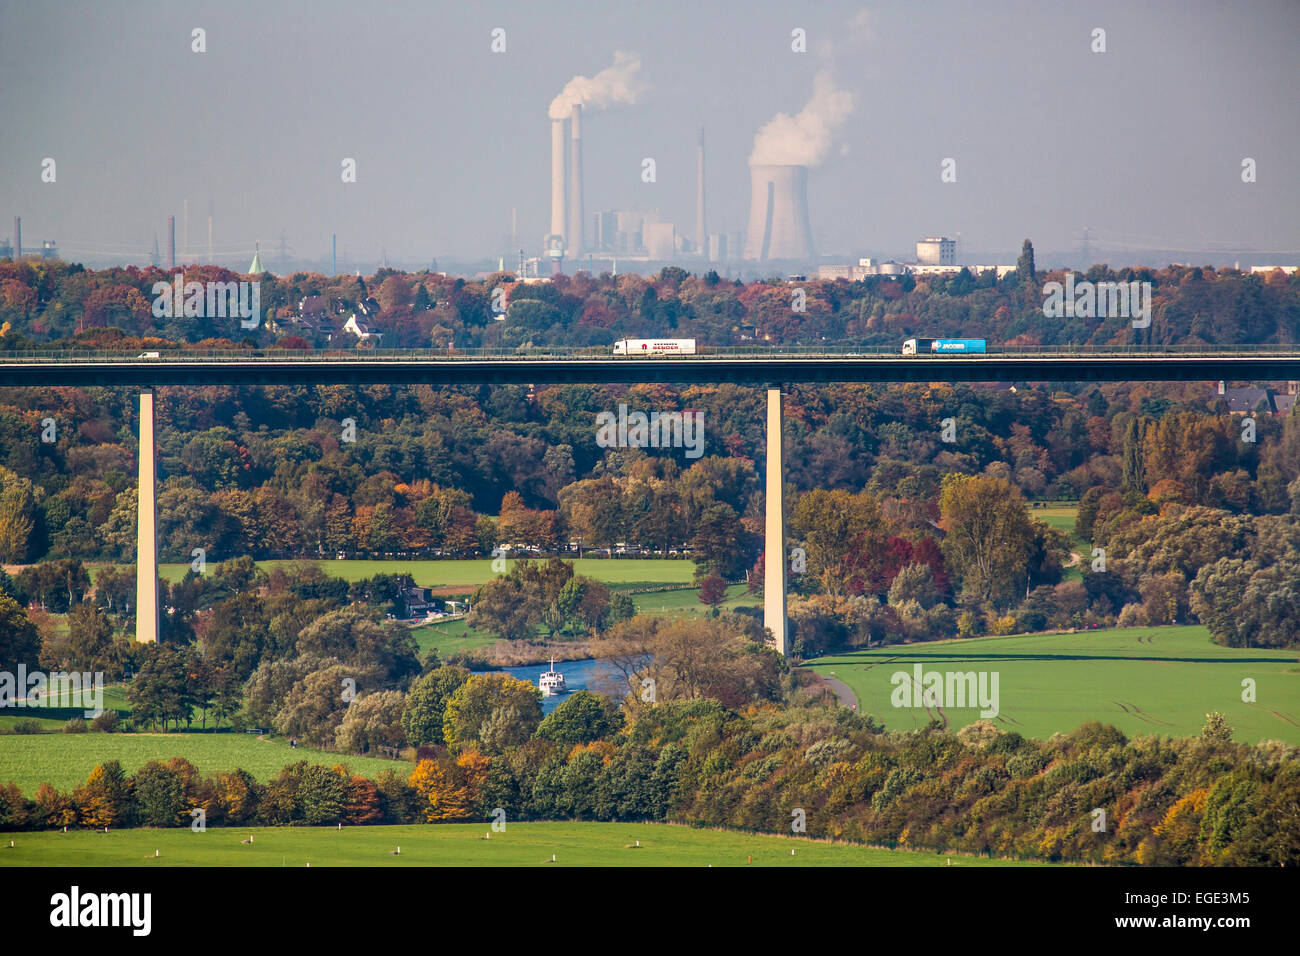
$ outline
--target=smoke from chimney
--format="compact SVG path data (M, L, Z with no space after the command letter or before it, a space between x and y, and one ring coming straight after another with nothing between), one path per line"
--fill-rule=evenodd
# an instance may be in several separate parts
M563 120L569 116L574 106L581 106L589 110L597 110L616 105L634 105L645 90L645 85L640 75L642 62L639 54L625 51L615 51L614 64L592 77L574 76L550 104L549 117L553 120Z
M855 105L854 94L837 88L829 72L821 71L815 78L812 96L797 115L779 113L766 123L755 136L754 145L749 161L750 166L794 165L815 166L820 164L831 147L834 134L852 112Z

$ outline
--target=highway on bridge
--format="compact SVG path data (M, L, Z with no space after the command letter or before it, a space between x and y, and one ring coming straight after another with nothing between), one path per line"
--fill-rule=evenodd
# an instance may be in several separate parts
M863 348L710 348L695 356L613 356L590 349L513 352L481 350L374 350L328 351L252 350L211 351L163 350L155 357L134 352L0 352L0 386L30 386L372 385L442 385L664 382L685 384L732 383L761 386L826 382L930 382L1259 381L1300 379L1300 346L1185 347L995 348L984 354L902 356L895 350Z

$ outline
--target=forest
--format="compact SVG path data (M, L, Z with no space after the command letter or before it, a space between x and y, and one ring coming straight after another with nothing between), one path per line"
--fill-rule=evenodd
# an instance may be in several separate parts
M662 819L781 832L793 807L806 810L809 835L1063 861L1294 864L1298 828L1258 823L1295 814L1295 752L1276 740L1245 747L1214 714L1198 739L1134 738L1095 724L1039 742L982 722L960 731L886 732L867 715L832 707L826 686L791 664L827 652L936 638L1199 621L1226 647L1300 647L1300 413L1251 412L1253 442L1215 384L792 386L785 392L791 660L776 654L755 614L718 611L728 582L763 592L763 392L736 386L168 388L158 390L159 548L163 560L186 561L201 547L211 565L162 588L162 643L134 643L137 395L113 388L0 388L0 603L0 670L24 662L126 678L127 714L69 720L65 733L263 727L329 752L408 757L373 781L345 769L298 764L261 783L242 771L204 774L183 758L128 771L108 761L72 792L0 788L0 829L184 824L198 805L213 823L326 824L477 819L497 805L521 819ZM626 334L689 334L709 343L896 343L907 334L976 334L1012 344L1129 342L1125 323L1043 317L1039 281L988 276L805 284L807 311L792 311L787 281L735 284L670 268L655 277L581 275L526 285L502 274L471 283L435 274L262 278L268 320L247 339L202 318L154 320L147 293L158 270L105 270L42 262L0 265L0 348L322 348L320 325L298 322L301 300L318 296L334 318L361 309L388 347L602 346ZM308 558L492 557L495 552L528 557L473 591L471 623L501 640L584 641L627 682L608 699L579 692L544 718L532 686L420 652L406 625L391 618L408 576L382 573L349 585ZM1151 342L1294 343L1300 330L1298 280L1195 268L1096 270L1089 278L1139 278L1156 284ZM636 614L628 594L574 571L572 557L612 550L692 560L710 613L678 620ZM622 403L642 411L701 413L706 447L697 460L671 448L601 448L596 420ZM1070 529L1042 520L1045 505L1066 505L1076 517ZM1117 825L1099 840L1087 814L1107 806ZM492 312L493 289L511 286L505 313ZM186 278L230 280L236 276L198 266ZM268 572L254 562L290 558Z

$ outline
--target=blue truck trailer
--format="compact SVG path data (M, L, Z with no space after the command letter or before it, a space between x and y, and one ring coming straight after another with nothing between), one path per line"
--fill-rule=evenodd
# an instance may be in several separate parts
M910 355L930 353L935 354L949 354L986 353L986 339L949 339L913 338L905 341L902 347L902 355Z

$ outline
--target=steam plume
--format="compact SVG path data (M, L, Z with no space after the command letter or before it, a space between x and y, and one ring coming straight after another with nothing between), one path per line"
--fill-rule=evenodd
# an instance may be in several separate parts
M815 166L821 163L831 146L834 134L855 108L854 94L838 89L829 73L823 70L815 78L812 96L798 114L792 117L786 113L779 113L766 123L755 136L754 145L749 161L749 165L792 165Z
M549 116L553 121L568 118L573 105L581 105L586 111L602 109L616 105L633 105L646 88L640 73L642 62L639 54L625 51L615 51L613 64L592 77L576 76L570 80L550 104Z

